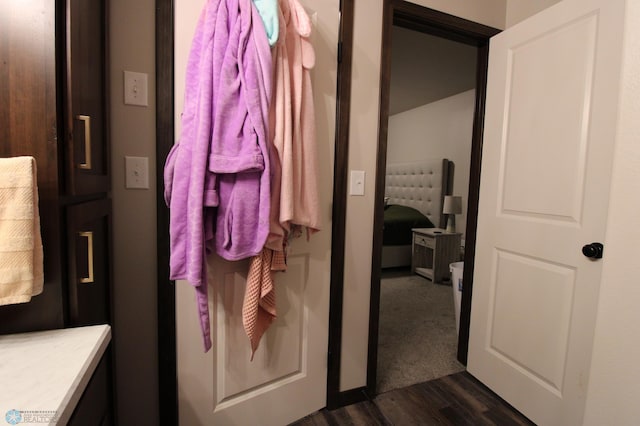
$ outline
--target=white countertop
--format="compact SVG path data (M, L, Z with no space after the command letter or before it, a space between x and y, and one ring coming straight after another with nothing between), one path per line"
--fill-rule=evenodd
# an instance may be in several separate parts
M111 338L110 326L106 325L91 326L0 336L0 424L13 424L8 420L22 420L18 425L39 424L66 424L74 410L105 350Z

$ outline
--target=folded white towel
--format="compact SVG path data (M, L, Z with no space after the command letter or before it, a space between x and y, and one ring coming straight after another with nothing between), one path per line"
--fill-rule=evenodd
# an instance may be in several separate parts
M41 237L38 204L37 178L36 163L34 157L15 157L13 158L0 158L0 305L30 302L31 297L41 293L43 289L43 250Z

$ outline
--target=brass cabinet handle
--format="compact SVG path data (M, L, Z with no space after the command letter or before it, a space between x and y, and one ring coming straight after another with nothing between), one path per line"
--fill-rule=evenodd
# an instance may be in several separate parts
M88 170L92 169L91 158L91 117L86 115L77 115L77 119L84 122L84 133L85 155L85 159L84 163L80 163L77 168Z
M78 236L87 238L88 254L88 277L80 279L80 283L94 283L94 263L93 236L93 232L80 232Z

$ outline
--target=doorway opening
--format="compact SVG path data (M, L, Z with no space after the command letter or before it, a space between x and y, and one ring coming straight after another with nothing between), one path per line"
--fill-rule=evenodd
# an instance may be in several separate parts
M378 154L377 162L367 381L367 393L371 395L459 371L466 365L471 298L482 141L482 131L488 55L488 41L498 30L438 12L404 1L385 2L383 25ZM415 246L416 231L410 232L409 259L397 264L388 262L384 238L384 213L390 198L386 187L387 173L396 165L443 158L454 161L450 186L443 185L440 197L447 195L461 196L465 218L459 218L458 240L448 233L446 242L455 245L454 253L437 260L434 253L432 262L446 262L446 278L436 277L434 264L430 263L422 275L417 267L420 247ZM464 260L463 286L459 331L456 337L453 293L449 277L448 263ZM432 216L434 228L446 228L441 202ZM411 83L411 76L418 68L422 78L415 80L413 90L402 88L402 83ZM422 49L421 56L404 51L409 45L418 43ZM456 113L459 124L446 123ZM420 69L420 62L439 65ZM410 92L413 96L401 96ZM452 134L452 127L458 134Z
M434 379L464 370L464 366L456 359L457 339L455 300L459 301L459 286L452 286L448 265L461 261L464 248L470 165L473 119L475 102L477 50L474 46L394 25L392 29L390 90L385 180L384 223L381 272L376 391L380 393ZM442 213L444 196L460 197L462 210L456 219L457 225L446 232L448 217Z

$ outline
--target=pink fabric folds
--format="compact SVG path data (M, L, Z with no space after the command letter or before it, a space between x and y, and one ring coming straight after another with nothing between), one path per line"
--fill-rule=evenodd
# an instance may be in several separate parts
M252 360L258 347L261 337L276 317L275 291L271 269L272 256L274 252L268 249L264 249L261 254L252 258L250 264L242 312L243 316L243 324L246 333L250 341L252 353L251 360Z
M274 48L274 84L273 97L269 111L269 130L271 170L271 200L270 233L264 251L252 259L248 278L243 315L244 326L251 343L252 359L261 337L276 316L275 305L269 305L269 315L265 315L262 305L255 303L256 294L271 295L274 291L274 270L286 270L285 247L288 239L305 226L310 234L320 229L319 208L317 181L317 164L314 109L310 73L315 64L315 55L313 47L308 39L311 34L311 22L302 5L296 0L279 0L280 36Z
M313 47L309 40L312 28L310 19L303 7L297 0L279 0L280 12L280 37L274 48L273 73L274 82L273 97L269 112L269 125L271 146L272 172L271 223L267 247L276 250L282 250L284 240L295 227L305 227L312 233L320 229L318 185L317 184L317 153L315 131L315 119L310 71L315 65L315 55Z

